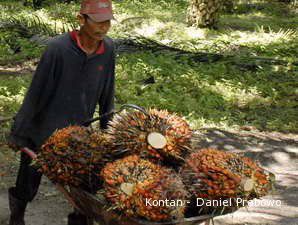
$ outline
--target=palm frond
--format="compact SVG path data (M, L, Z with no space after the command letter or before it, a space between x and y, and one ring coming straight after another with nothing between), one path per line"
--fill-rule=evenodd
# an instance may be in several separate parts
M61 33L66 32L75 26L73 24L69 25L65 24L62 24L62 28L59 27L56 21L53 25L44 22L39 16L35 15L31 15L29 16L12 16L7 19L4 21L0 21L0 30L12 30L17 31L20 35L20 36L28 38L32 37L34 35L44 35L52 37Z

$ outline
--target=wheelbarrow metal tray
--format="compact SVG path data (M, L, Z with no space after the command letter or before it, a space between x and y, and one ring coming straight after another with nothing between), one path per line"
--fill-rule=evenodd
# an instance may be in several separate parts
M194 217L187 218L183 218L179 220L167 222L152 222L145 220L130 218L123 216L117 214L111 210L107 210L106 206L107 204L104 200L93 195L87 192L74 187L71 187L68 193L72 199L74 203L76 208L77 208L83 213L88 216L94 218L98 222L107 225L175 225L194 225L194 224L198 225L203 222L208 224L209 219L213 218L215 215L205 215Z
M111 210L106 209L107 203L104 199L100 199L100 198L85 191L75 187L66 187L56 184L57 189L62 192L71 205L87 216L93 218L101 224L108 225L195 225L199 225L204 222L204 224L209 224L209 220L215 217L215 214L209 215L204 215L195 217L183 218L179 220L167 222L153 222L121 216L117 214ZM33 159L37 157L36 153L26 147L20 150Z

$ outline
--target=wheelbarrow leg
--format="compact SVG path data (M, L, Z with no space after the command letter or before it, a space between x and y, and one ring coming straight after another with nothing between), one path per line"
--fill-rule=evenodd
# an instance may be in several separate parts
M81 213L76 209L75 208L74 212L68 215L68 225L91 225L95 224L92 222L94 221L93 218L89 217L86 216Z

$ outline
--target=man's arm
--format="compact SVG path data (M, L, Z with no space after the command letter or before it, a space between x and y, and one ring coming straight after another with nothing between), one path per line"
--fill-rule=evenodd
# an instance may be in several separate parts
M18 145L23 145L26 138L31 125L33 120L44 108L47 104L54 89L54 83L55 75L57 67L56 65L58 61L57 53L57 49L53 46L49 46L44 52L38 65L34 75L30 86L27 92L22 105L19 111L15 117L13 125L11 131L10 141Z
M102 129L106 129L108 121L112 118L112 114L105 116L104 114L112 112L114 110L114 106L115 86L115 56L114 51L113 51L110 63L109 64L108 73L105 85L104 90L99 100L100 112L100 116L103 115L100 121L100 125Z

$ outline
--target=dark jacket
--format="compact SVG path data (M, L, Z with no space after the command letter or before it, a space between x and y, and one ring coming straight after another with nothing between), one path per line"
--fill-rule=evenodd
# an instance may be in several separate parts
M104 114L113 110L114 106L114 102L115 58L113 41L107 36L103 41L99 50L95 55L87 56L77 44L75 39L76 33L72 32L55 37L50 43L41 58L29 89L22 105L16 116L11 130L10 141L14 144L21 146L27 145L28 141L32 142L37 146L41 146L44 142L55 130L71 125L78 125L87 120L93 117L97 103L99 103L100 109L100 114ZM101 127L105 128L109 118L105 117L101 119Z

